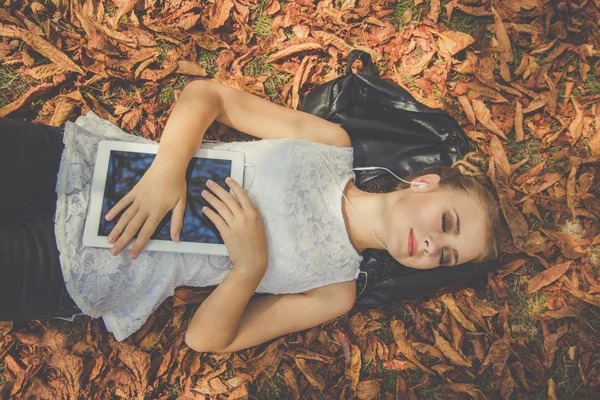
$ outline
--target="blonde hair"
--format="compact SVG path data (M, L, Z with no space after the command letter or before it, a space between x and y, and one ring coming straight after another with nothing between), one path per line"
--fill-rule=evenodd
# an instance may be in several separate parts
M465 193L471 198L475 199L485 217L485 221L487 237L486 246L481 255L471 262L478 263L491 259L496 259L499 255L499 247L501 231L501 220L499 203L494 196L491 183L486 174L488 167L488 156L474 152L470 152L450 167L434 167L425 169L404 178L410 181L420 176L431 174L440 175L439 188L443 190L459 190ZM386 192L408 188L410 184L399 182L388 174L374 179L370 182L366 182L365 187L367 191L378 192Z

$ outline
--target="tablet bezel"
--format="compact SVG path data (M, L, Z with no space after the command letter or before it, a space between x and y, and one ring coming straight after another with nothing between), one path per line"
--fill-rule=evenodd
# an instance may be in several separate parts
M90 199L84 228L83 245L91 247L112 248L113 244L107 243L107 236L98 235L103 201L107 177L110 154L112 150L140 153L158 154L159 144L146 144L107 140L102 140L98 144L90 194ZM228 255L225 244L210 244L191 242L150 239L143 250L185 253L221 255ZM192 157L232 160L231 177L243 187L244 153L238 151L207 149L200 148ZM125 248L130 249L137 238L133 238ZM236 198L235 194L230 190L228 191Z

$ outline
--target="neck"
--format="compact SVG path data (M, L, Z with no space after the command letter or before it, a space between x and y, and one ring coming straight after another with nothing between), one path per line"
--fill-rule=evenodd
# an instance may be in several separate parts
M346 199L342 198L342 211L348 234L351 243L359 254L368 248L385 250L383 246L379 244L363 220L358 216L357 211L371 228L379 241L389 248L389 245L384 241L387 236L386 228L386 217L391 206L394 193L371 193L360 190L351 179L343 192L357 212L354 211Z

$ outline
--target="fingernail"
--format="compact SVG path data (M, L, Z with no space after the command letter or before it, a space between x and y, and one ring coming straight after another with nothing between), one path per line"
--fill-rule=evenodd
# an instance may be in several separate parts
M110 220L112 218L112 214L108 213L105 217L106 220Z
M132 261L133 260L137 257L138 253L135 251L130 251L129 253L129 257Z
M175 240L178 242L180 239L180 234L178 231L175 235Z
M213 181L209 179L208 181L207 179L207 185L209 186L213 184L214 182Z
M114 234L113 236L112 234L108 236L108 242L112 244L114 240Z
M226 177L225 182L229 183L233 180L232 179L231 177Z
M118 251L116 247L112 247L114 248L111 248L110 252L113 256L118 254Z

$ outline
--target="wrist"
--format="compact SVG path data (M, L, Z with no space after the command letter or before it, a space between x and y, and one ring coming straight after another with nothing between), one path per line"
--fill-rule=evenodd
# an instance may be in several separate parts
M163 148L163 146L159 146L159 150L153 164L158 164L167 168L185 173L190 162L191 158L186 152L176 148Z

